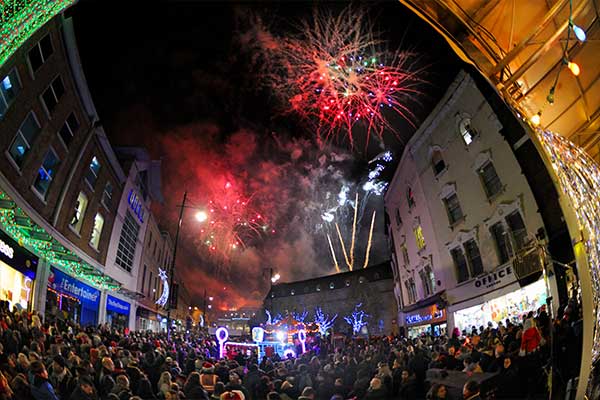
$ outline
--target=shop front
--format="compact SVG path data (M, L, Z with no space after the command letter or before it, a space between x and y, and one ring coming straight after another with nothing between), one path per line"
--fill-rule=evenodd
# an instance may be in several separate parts
M136 311L136 326L138 330L146 331L148 330L156 332L166 331L167 327L167 321L166 316L160 314L155 311L150 310L139 304Z
M96 325L98 322L98 316L100 297L100 291L83 283L51 266L48 282L48 289L46 303L46 316L52 319L65 320L70 320L78 323L84 326Z
M34 284L37 270L38 258L23 248L16 242L0 230L0 301L7 302L10 310L15 308L20 309L30 310L32 305L32 299L34 292Z
M121 330L129 327L129 318L131 307L130 303L107 294L106 311L106 322L114 328Z
M546 304L547 294L546 285L543 278L521 288L517 281L511 265L504 265L497 269L449 292L449 299L465 299L461 301L453 301L452 305L448 307L448 311L451 315L452 325L462 331L471 332L474 326L478 329L482 326L486 328L489 322L496 328L501 321L505 326L507 319L512 323L521 323L523 319L530 311L534 312Z
M419 309L405 315L405 321L407 332L407 336L410 338L414 338L424 334L428 335L439 336L446 334L446 309L439 309L437 305L433 304L424 308Z

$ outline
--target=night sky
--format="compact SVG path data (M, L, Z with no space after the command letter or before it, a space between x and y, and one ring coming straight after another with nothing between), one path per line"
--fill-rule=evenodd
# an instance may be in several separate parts
M277 97L261 80L261 61L243 39L254 28L251 16L259 15L272 34L282 37L292 34L301 19L310 17L315 3L160 1L145 2L81 0L67 14L73 16L82 63L100 118L114 146L146 146L154 158L163 160L163 189L165 203L155 207L160 225L174 236L179 204L184 190L188 190L193 205L203 207L227 184L252 202L255 211L264 216L268 234L248 238L245 250L236 250L226 260L212 257L201 240L201 227L190 210L185 215L176 267L186 271L186 284L198 305L205 287L222 309L259 304L268 287L268 267L279 271L284 282L335 273L321 216L323 207L337 197L342 186L349 187L351 198L370 170L368 161L384 150L375 140L367 148L362 141L352 149L343 137L320 149L311 128L293 114L283 114ZM419 121L423 120L439 99L460 68L460 63L436 33L397 2L376 2L366 8L376 29L392 48L415 52L418 66L425 70L419 96L409 105ZM364 252L372 211L377 210L370 264L388 260L382 196L371 196L362 208L365 216L359 222L357 252ZM399 119L394 121L399 136L385 135L385 149L393 151L396 162L401 155L402 144L415 130L409 123ZM351 224L351 207L338 210L340 226L346 234ZM321 8L339 12L346 3L319 3ZM394 165L387 165L383 175L391 176Z

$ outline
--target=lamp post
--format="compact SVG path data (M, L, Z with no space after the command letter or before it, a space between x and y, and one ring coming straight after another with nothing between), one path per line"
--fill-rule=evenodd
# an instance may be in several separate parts
M179 236L182 223L183 213L187 197L187 191L184 191L183 200L180 209L178 223L176 232L173 252L173 256L170 271L170 294L169 298L167 302L167 339L170 340L171 328L171 309L173 292L174 274L176 262L177 249L178 245Z

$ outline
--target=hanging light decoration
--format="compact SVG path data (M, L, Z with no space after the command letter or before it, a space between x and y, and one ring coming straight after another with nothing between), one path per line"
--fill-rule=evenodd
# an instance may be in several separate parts
M574 76L579 76L580 72L580 68L578 64L574 62L566 61L565 59L567 66L567 68L571 71Z
M586 33L582 28L576 25L571 21L570 22L570 27L579 41L581 42L585 42L587 38Z
M539 111L539 112L535 114L530 118L530 122L535 126L539 126L541 122L541 111Z

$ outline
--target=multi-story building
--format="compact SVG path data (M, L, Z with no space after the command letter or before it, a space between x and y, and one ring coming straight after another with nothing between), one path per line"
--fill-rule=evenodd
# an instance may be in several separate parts
M170 273L173 254L173 244L168 234L161 231L153 215L149 214L148 227L144 242L140 271L137 276L138 282L138 290L144 297L139 300L136 317L136 329L159 331L167 329L167 317L168 297L180 296L180 286L171 287Z
M58 15L34 33L0 68L0 146L3 150L0 159L0 224L4 259L0 264L2 288L0 299L44 312L48 318L70 318L83 324L95 324L103 321L103 305L108 293L118 293L121 287L120 282L107 275L104 267L108 252L108 238L116 218L116 208L125 176L101 127L80 64L71 20Z
M270 312L272 316L306 312L308 320L313 320L315 309L319 307L326 314L331 316L339 315L332 328L336 332L353 333L350 325L345 322L343 317L351 315L356 307L368 315L367 324L362 333L377 335L389 334L395 331L397 327L397 309L393 300L393 277L389 262L374 266L312 279L287 283L281 283L272 286L264 301L263 307Z
M504 128L496 112L468 73L461 71L438 104L407 144L398 168L385 196L386 209L390 220L389 231L393 244L395 275L395 294L401 307L400 318L411 337L427 330L439 334L457 327L461 330L522 318L523 314L545 305L547 297L556 292L554 278L548 288L540 277L542 271L541 254L546 253L542 240L546 231L539 205L512 149L504 138Z
M162 201L162 196L160 190L160 164L151 160L148 154L144 149L136 147L124 148L115 148L120 163L127 174L122 193L117 205L117 216L111 233L106 265L106 270L108 274L121 282L123 287L139 302L130 305L127 315L117 315L115 309L111 314L113 318L120 319L126 318L130 327L138 327L136 322L139 313L144 313L143 308L139 308L136 304L144 304L151 300L156 301L160 296L161 280L157 266L163 267L164 260L163 241L151 211L152 201ZM155 252L152 267L156 269L153 274L155 278L152 286L156 291L146 290L150 285L146 283L146 278L150 274L144 274L145 245L148 241L154 243L155 249L160 243L160 252ZM142 281L145 283L142 291Z

